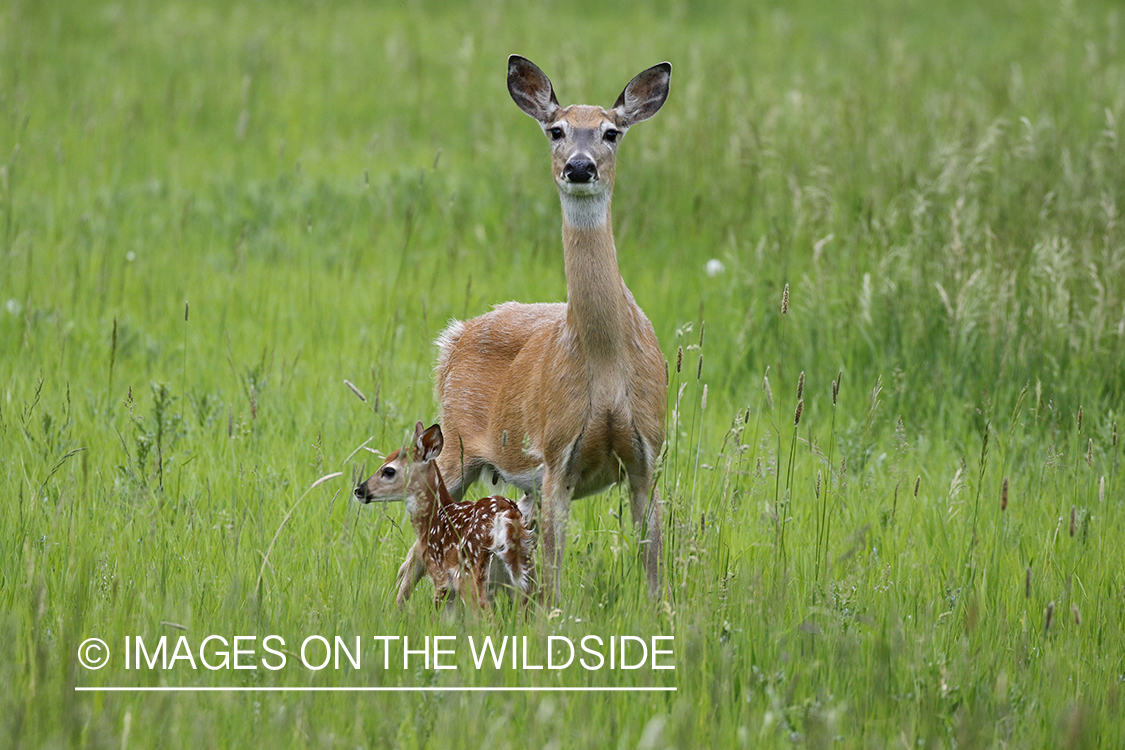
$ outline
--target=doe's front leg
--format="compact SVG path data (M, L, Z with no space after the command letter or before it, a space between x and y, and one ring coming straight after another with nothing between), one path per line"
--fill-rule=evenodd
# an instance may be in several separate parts
M660 599L662 595L661 587L663 575L662 534L661 504L658 489L649 477L631 479L630 485L632 517L645 570L650 597L654 600Z
M548 473L543 482L543 499L540 517L538 521L540 525L539 535L543 548L543 553L540 558L541 574L538 578L540 583L540 596L543 603L552 605L561 602L562 570L572 493L562 482L557 481Z

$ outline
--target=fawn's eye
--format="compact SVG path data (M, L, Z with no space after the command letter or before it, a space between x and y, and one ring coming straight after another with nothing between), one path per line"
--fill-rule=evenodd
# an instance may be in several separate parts
M603 136L605 140L611 143L615 143L621 135L620 131L614 129L610 129L605 132Z
M396 472L393 467L388 466L381 469L381 476L386 479L391 479L395 477Z
M564 135L564 130L560 127L556 126L551 128L547 131L551 139L554 141L560 140Z

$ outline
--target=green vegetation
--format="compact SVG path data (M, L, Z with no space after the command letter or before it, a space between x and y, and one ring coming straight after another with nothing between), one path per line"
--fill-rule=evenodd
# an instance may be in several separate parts
M14 2L0 9L0 557L0 742L11 747L798 747L1124 747L1125 602L1122 437L1125 431L1124 16L1115 2L830 2L601 4L240 2ZM352 481L377 463L365 449L398 447L415 419L433 419L431 342L448 318L479 314L498 301L564 299L559 208L542 133L507 97L504 60L513 51L537 61L566 102L610 103L633 74L665 58L673 63L672 95L661 114L630 132L621 147L614 216L622 274L653 322L670 363L669 428L664 471L668 605L649 605L621 491L574 503L561 611L523 618L502 606L492 622L435 616L425 586L401 613L392 605L394 574L411 540L402 507L361 508L347 499ZM675 672L475 670L462 646L456 671L381 669L371 636L486 635L675 635ZM124 637L282 635L290 655L286 670L124 670ZM676 693L87 693L74 686L646 686L675 685ZM306 671L292 654L308 634L365 638L364 669ZM78 644L91 635L108 641L114 661L96 673L77 664Z

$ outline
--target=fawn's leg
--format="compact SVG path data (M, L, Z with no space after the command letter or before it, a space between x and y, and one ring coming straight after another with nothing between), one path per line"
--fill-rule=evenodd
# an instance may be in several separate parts
M418 582L425 576L425 568L421 556L421 550L416 539L398 571L396 578L397 591L396 603L399 608L403 607L409 598Z

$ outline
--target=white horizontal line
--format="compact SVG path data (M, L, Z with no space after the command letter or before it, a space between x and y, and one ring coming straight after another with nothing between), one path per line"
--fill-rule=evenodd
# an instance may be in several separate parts
M312 687L272 686L235 686L229 687L195 686L176 687L170 686L145 686L131 687L121 686L87 687L77 686L73 689L77 692L673 692L677 691L677 687L493 687L431 687L391 686L387 687L369 686Z

